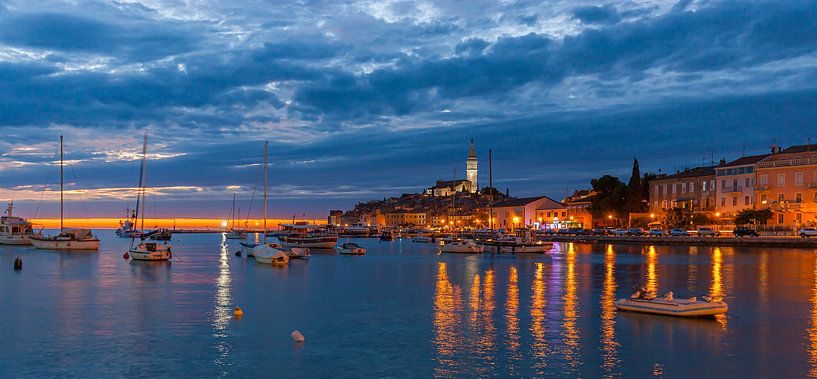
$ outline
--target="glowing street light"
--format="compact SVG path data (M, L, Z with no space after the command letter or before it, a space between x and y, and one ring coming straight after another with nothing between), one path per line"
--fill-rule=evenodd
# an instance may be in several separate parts
M221 226L222 228L226 228L228 223L227 222L226 220L222 220L221 222Z

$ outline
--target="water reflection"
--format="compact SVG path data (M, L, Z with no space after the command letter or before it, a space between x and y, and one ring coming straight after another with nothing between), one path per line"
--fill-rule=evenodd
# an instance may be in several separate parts
M715 247L712 254L712 282L710 287L709 296L715 299L723 299L726 294L724 289L722 271L723 259L721 249L717 247ZM725 329L727 325L727 320L725 315L717 315L715 317L719 324Z
M484 371L492 369L495 365L494 359L495 355L494 337L496 330L493 320L493 314L495 309L494 294L494 270L491 268L485 271L484 281L482 291L482 302L480 312L480 322L476 331L478 336L476 351L477 355L482 358L483 368L483 374L487 374Z
M533 367L537 375L543 375L547 367L548 345L545 335L545 325L544 321L545 313L545 308L547 303L545 295L544 264L537 261L535 274L532 286L531 304L530 306L531 324L530 329L533 339L531 352L532 356Z
M569 367L569 372L577 372L581 363L581 359L579 355L579 345L580 335L577 327L578 313L577 288L577 281L575 268L576 264L576 253L571 243L567 250L566 257L565 292L563 297L564 305L564 310L562 326L562 341L564 345L564 358Z
M809 343L807 351L809 356L810 369L807 375L811 378L817 378L817 258L815 261L813 268L813 282L811 299L811 326L808 330Z
M647 258L646 262L647 266L646 275L646 291L649 296L658 296L658 276L657 269L658 259L658 255L656 251L655 246L649 246L647 252Z
M436 376L450 376L456 372L459 363L455 356L457 345L461 343L463 337L459 331L459 325L461 321L459 314L462 308L461 290L450 283L448 276L446 262L437 262L437 274L435 290L433 324L434 322L434 345L437 351L436 358L437 365L434 370Z
M601 335L603 362L603 368L606 377L610 377L615 375L620 363L617 350L619 346L615 336L615 320L616 312L614 304L616 287L615 276L615 260L616 256L614 251L612 245L608 245L605 255L605 270L601 300L601 316L602 320L601 331Z
M222 240L219 259L219 272L216 278L215 283L216 291L215 295L214 308L212 320L213 334L215 338L215 348L218 354L214 362L215 366L221 371L221 375L227 375L230 364L229 355L232 349L227 339L228 335L227 327L231 318L232 310L231 285L231 279L229 261L229 254L224 235L222 235Z
M518 273L516 266L510 266L505 309L506 331L506 343L509 354L508 370L508 374L512 376L517 375L517 369L516 364L521 358L519 351L520 342L519 329L519 321L518 317L519 301Z

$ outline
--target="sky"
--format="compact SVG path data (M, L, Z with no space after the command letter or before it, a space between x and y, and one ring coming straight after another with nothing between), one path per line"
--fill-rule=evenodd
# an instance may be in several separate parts
M151 0L72 1L0 0L0 200L14 199L18 214L30 217L58 216L58 174L53 164L60 134L65 138L66 215L72 217L114 217L134 204L143 134L148 134L147 184L151 187L147 213L153 217L223 217L230 212L233 192L244 214L259 196L264 141L269 141L270 215L324 218L330 209L348 209L358 202L421 191L438 180L464 175L469 140L474 139L478 155L480 188L488 183L488 148L493 151L494 186L515 196L547 195L559 199L606 173L628 180L633 158L638 157L642 171L664 172L767 151L771 144L790 145L817 138L817 3L810 1L663 1L659 0L591 1L281 1Z

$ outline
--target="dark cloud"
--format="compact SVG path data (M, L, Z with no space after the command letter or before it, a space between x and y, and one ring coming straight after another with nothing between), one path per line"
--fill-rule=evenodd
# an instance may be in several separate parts
M614 24L620 21L620 17L615 7L611 4L607 4L602 6L588 6L578 7L573 10L573 16L577 19L586 24Z

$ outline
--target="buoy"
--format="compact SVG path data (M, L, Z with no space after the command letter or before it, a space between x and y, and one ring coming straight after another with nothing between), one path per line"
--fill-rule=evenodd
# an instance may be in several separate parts
M239 250L235 252L235 256L236 256L240 257L241 255L241 251Z
M243 312L241 308L240 307L236 307L234 311L234 318L239 319L243 317Z
M128 259L129 257L129 253L127 252L126 251L123 255L123 259Z
M14 261L14 270L21 270L22 268L22 259L19 257L17 257Z
M301 343L305 341L305 337L297 330L294 330L291 334L291 336L295 342L297 342Z

